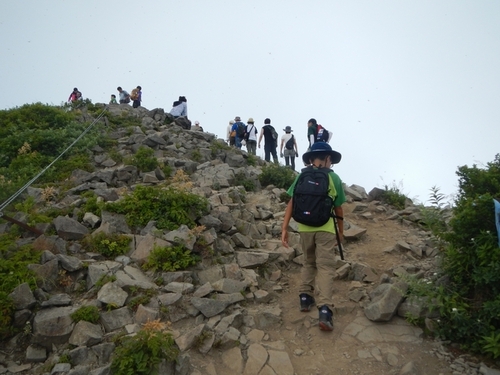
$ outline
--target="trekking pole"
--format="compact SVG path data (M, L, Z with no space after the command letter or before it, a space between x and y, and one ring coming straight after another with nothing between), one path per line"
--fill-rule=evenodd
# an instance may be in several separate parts
M342 246L340 238L338 226L335 213L332 215L335 229L336 235L339 251L341 258L341 260L344 260L344 258ZM343 220L343 218L340 218L339 216L339 218Z

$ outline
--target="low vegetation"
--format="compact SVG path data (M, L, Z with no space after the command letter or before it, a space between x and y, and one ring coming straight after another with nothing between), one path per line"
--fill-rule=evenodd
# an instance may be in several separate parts
M288 167L277 164L272 163L268 163L262 168L262 172L259 176L259 180L262 186L265 187L269 185L273 185L279 188L288 189L292 184L296 176L295 172Z
M155 246L149 256L147 261L143 266L144 269L148 270L169 272L186 269L190 266L194 265L198 262L199 258L183 245L176 245L169 247L161 247Z
M131 236L122 235L115 233L107 234L103 232L95 234L86 236L82 243L83 246L86 251L98 253L102 255L107 258L114 258L120 255L126 254L130 249L130 244L132 240Z
M143 328L135 336L123 336L117 340L112 363L112 371L115 373L125 375L153 374L158 373L159 364L164 360L171 362L176 360L179 353L174 341L172 334L166 330L166 325L158 321L151 321L144 324Z
M208 213L208 201L204 198L174 186L160 187L162 186L138 186L135 190L120 201L109 203L105 206L108 210L126 215L127 223L133 228L146 226L149 221L155 220L157 229L164 229L173 230L184 224L192 229L196 224L196 219Z

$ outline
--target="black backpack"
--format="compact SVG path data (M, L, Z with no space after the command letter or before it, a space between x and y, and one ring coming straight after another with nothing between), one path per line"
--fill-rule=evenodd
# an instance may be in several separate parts
M330 178L329 173L331 170L327 168L323 168L305 167L301 172L294 189L293 198L292 217L299 223L315 227L321 226L327 223L329 219L333 217L334 200L329 195Z
M285 143L285 149L289 150L293 150L294 146L294 136L292 135L290 139Z
M245 134L246 128L245 124L241 122L238 122L237 127L237 135L239 138L243 138Z

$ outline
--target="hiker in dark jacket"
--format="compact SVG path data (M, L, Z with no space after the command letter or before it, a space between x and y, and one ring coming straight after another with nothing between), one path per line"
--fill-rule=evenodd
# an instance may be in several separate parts
M274 163L278 163L277 148L277 134L275 130L271 125L271 121L268 117L264 121L264 126L261 131L258 142L258 148L261 148L261 141L264 136L264 143L265 161L270 162L270 156L272 153Z

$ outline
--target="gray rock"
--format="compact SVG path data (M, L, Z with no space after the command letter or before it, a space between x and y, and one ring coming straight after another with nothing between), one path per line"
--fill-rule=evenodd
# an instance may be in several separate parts
M29 345L26 351L26 360L28 363L43 362L47 359L47 351L45 347L39 346Z
M87 365L91 363L95 363L97 361L97 357L93 351L89 348L85 346L81 346L69 351L69 357L71 365L76 367L84 365Z
M57 308L52 308L40 310L35 316L33 324L33 342L42 345L47 348L51 349L52 344L60 344L64 343L69 339L74 327L74 323L70 316L75 310L73 307L55 307Z
M101 224L100 228L107 224L109 232L110 233L126 234L130 234L131 231L126 222L125 215L113 213L105 211L101 211Z
M68 217L59 216L53 220L53 224L57 232L58 236L66 240L79 240L83 239L83 237L89 233L88 229L77 221Z
M350 228L344 230L344 238L347 240L358 240L365 234L367 230L364 228L359 227L355 225L351 224Z
M207 298L203 298L193 297L191 300L192 305L198 309L205 317L209 318L218 314L222 312L229 304L226 302Z
M24 283L14 288L14 289L9 296L12 300L14 304L15 309L17 310L30 309L36 305L36 300L28 284L29 283Z
M85 321L79 321L75 326L71 335L68 342L72 345L79 346L92 346L97 344L101 342L103 337L103 333L100 325L93 324L89 322Z
M209 282L206 282L206 283L199 287L193 294L194 297L198 297L200 298L204 297L214 291L213 287L212 286Z
M181 351L185 351L191 348L197 341L205 328L205 324L199 324L199 325L180 336L175 339L175 341Z
M243 291L247 288L248 284L246 282L228 279L224 278L219 280L212 284L213 289L218 292L227 293L225 294L238 293Z
M97 364L100 366L106 365L109 361L110 363L111 356L115 349L115 344L113 343L103 343L96 345L92 346L92 349L97 358Z
M132 259L140 263L142 263L146 261L154 247L168 247L172 245L170 243L160 238L155 237L153 234L149 233L144 236L136 236L136 248L130 256Z
M412 360L402 367L398 374L399 375L420 375L420 371L418 369L416 365Z
M171 282L164 287L165 290L171 292L185 294L192 293L194 290L194 285L190 283Z
M248 249L250 248L252 243L250 238L240 233L235 233L231 238L236 245L236 246L241 247Z
M196 237L186 225L181 225L177 230L171 231L164 235L163 238L168 241L175 244L183 244L187 249L192 250L195 242L196 242Z
M157 297L159 304L163 305L164 306L168 306L173 305L182 300L182 293L165 293L167 294L162 294Z
M370 293L371 302L365 307L364 311L367 318L373 321L389 321L395 314L404 297L403 297L407 290L408 286L404 281L399 281L394 284L381 284Z
M207 269L198 272L197 274L200 284L204 284L208 282L213 283L223 278L223 271L222 267L218 266L214 266Z
M41 305L43 308L52 307L67 306L71 305L72 301L71 297L67 294L64 293L60 294L53 295L47 300L42 302Z
M97 300L105 304L111 305L115 307L122 307L125 303L125 302L128 297L128 293L122 289L114 282L108 282L100 289L97 295Z
M269 257L269 253L253 252L236 252L236 256L237 262L241 268L249 268L256 267L260 265L264 264L268 261Z
M57 281L59 269L59 263L56 258L41 265L37 264L32 264L28 265L28 269L34 272L36 276L39 281L39 286L46 291L50 292L56 289L57 285Z
M208 229L214 228L217 232L221 230L222 224L221 220L211 215L206 215L199 219L199 223L204 226Z
M95 228L101 221L100 217L90 212L86 212L84 215L83 220L83 222L88 224L89 225L93 228Z
M73 272L77 271L83 268L83 262L79 259L73 256L69 256L61 254L58 254L57 257L62 268L66 270L66 271Z
M50 373L52 375L63 375L70 371L71 369L71 364L67 363L57 363L52 369Z
M93 287L96 283L98 281L103 277L107 275L112 275L123 266L120 263L112 261L105 261L98 263L91 263L88 268L87 279L87 288L89 289Z
M105 328L106 332L110 332L118 329L123 327L128 324L133 324L133 319L128 308L127 307L123 307L118 309L105 312L101 312L100 315L101 322Z
M159 315L159 310L143 306L144 305L140 304L137 309L134 317L135 323L141 325L148 322L149 321L153 321L158 319Z

